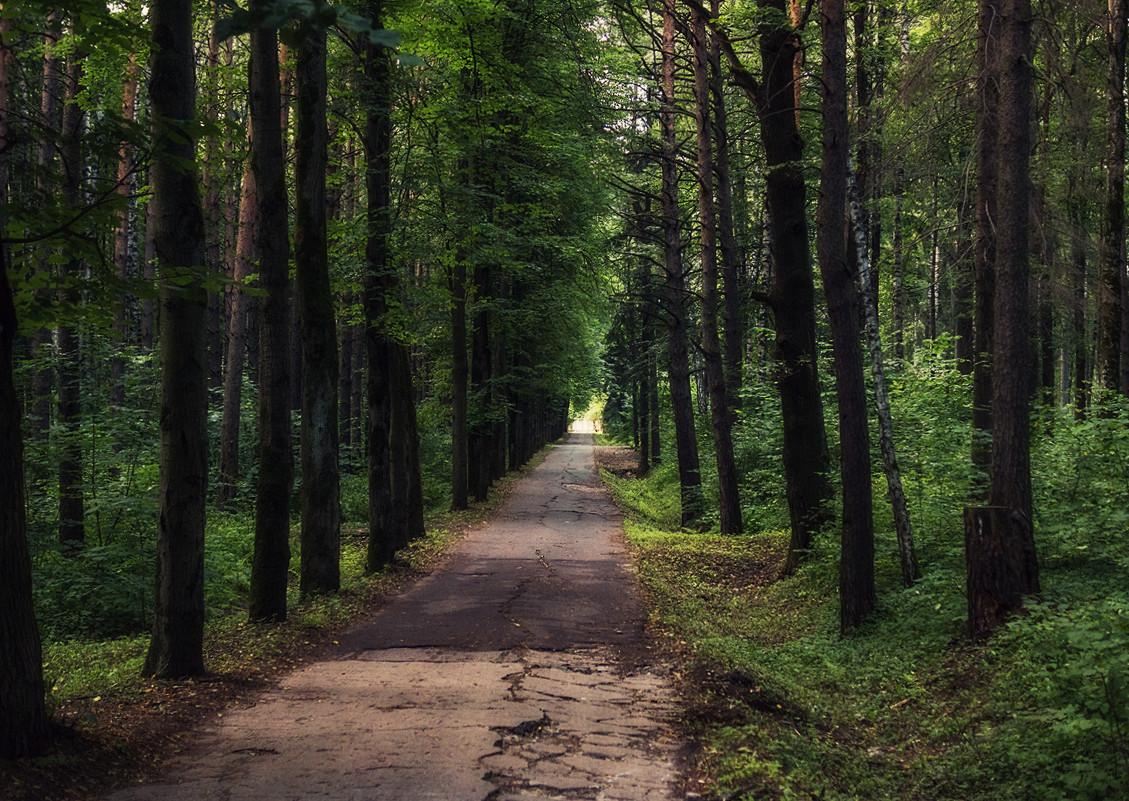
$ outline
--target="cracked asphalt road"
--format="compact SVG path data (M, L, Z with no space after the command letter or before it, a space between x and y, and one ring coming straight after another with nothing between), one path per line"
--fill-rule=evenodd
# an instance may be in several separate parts
M413 585L370 620L346 634L334 656L292 673L250 707L229 712L159 779L110 795L112 801L227 799L234 801L329 799L356 801L579 799L623 801L675 798L677 742L669 726L675 712L664 667L650 653L644 630L645 611L630 572L619 516L593 471L591 435L572 432L517 487L491 524L467 536L438 571Z

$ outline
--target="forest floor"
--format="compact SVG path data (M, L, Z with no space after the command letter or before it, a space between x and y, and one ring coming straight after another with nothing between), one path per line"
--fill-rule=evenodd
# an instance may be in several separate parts
M72 741L59 746L54 786L44 774L17 776L10 798L92 798L117 785L111 799L279 798L599 798L632 799L686 797L680 765L679 713L670 682L670 667L646 628L647 612L633 579L618 514L596 476L590 436L574 434L553 449L542 465L522 479L489 525L472 530L442 558L436 571L393 592L366 600L377 612L359 625L302 639L289 655L248 674L217 674L201 681L153 684L138 698L98 698L57 713L59 721L73 721ZM600 463L629 471L631 453L604 451Z

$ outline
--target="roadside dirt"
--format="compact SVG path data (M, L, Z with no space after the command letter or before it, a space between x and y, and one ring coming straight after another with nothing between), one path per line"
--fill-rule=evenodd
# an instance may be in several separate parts
M639 457L637 452L628 446L594 446L594 458L597 468L606 470L621 478L634 477L638 474Z
M440 570L411 585L368 621L338 637L339 642L259 694L247 693L230 709L210 713L211 721L171 764L108 798L117 801L197 799L507 799L666 799L678 792L676 713L666 667L656 655L644 627L646 612L630 571L618 515L595 475L590 435L572 434L520 483L492 523L460 541Z

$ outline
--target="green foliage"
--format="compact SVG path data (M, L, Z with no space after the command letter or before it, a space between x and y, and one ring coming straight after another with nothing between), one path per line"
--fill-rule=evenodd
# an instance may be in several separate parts
M148 644L148 635L108 639L78 640L46 643L44 647L44 675L50 702L54 705L76 698L93 698L96 702L101 695L131 690L137 685Z
M986 645L967 644L964 633L966 608L961 512L978 478L969 465L969 386L949 356L949 342L924 342L892 377L896 432L925 574L911 589L901 588L889 515L877 503L879 610L859 632L845 639L838 634L834 538L817 540L814 558L793 577L782 580L764 566L782 555L786 537L762 522L773 519L771 494L749 496L759 534L736 538L678 532L677 483L666 465L645 479L604 478L626 516L628 533L659 624L691 654L688 688L699 695L689 725L704 740L706 761L722 797L821 799L925 798L980 801L1121 798L1129 790L1129 597L1118 588L1129 564L1124 509L1129 508L1129 419L1120 401L1110 400L1081 421L1069 409L1041 408L1033 417L1033 474L1044 593ZM750 386L740 439L746 473L773 453L773 433L771 392ZM875 489L885 483L875 459Z
M757 381L744 384L740 422L733 430L733 446L739 479L743 518L755 530L776 530L788 526L788 513L783 472L781 468L782 428L779 395L775 387L765 382Z
M147 613L152 607L152 581L153 557L150 549L139 548L136 542L120 542L89 547L76 552L66 552L57 547L42 551L36 559L34 589L38 620L43 637L50 641L78 638L117 637L146 630L148 623Z
M1129 632L1129 593L1115 592L1101 599L1057 599L1028 604L1028 614L1012 623L1002 638L1002 644L1015 650L1016 656L997 685L995 704L1015 715L1015 723L1002 729L999 743L995 747L1001 759L1011 762L1017 778L1031 788L1029 799L1104 799L1129 795ZM1041 734L1033 743L1030 733L1034 730Z

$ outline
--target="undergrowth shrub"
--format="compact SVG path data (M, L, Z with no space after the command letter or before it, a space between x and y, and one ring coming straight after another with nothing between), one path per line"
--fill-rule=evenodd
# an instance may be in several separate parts
M974 503L986 478L971 465L970 379L957 371L948 341L926 343L890 373L895 434L924 576L911 588L901 587L882 467L874 444L878 611L849 637L839 636L837 615L837 540L834 531L816 539L810 559L795 576L750 591L734 580L754 557L743 543L760 537L728 538L679 532L670 522L678 476L658 471L645 480L605 479L628 516L629 539L638 550L640 576L650 589L661 624L691 647L715 716L702 724L706 758L717 777L719 795L735 798L863 799L898 798L1052 801L1129 798L1129 600L1123 579L1129 572L1129 410L1120 398L1104 399L1081 421L1068 409L1041 406L1033 411L1031 456L1036 536L1044 591L985 644L967 641L962 507ZM769 386L749 385L742 423L734 432L748 532L787 528L777 398Z
M996 686L996 705L1013 716L1003 727L996 748L1000 760L1028 784L1032 800L1129 798L1129 642L1129 594L1120 591L1098 600L1048 600L1028 602L1026 615L1013 621L1001 635L1001 644L1013 650L1013 662Z

